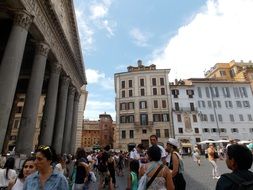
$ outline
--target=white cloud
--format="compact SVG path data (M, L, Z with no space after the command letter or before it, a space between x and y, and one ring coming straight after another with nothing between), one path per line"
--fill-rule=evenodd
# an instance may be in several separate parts
M88 86L90 84L96 84L100 86L105 89L111 90L114 89L114 79L110 78L111 77L106 77L105 73L103 73L97 70L91 69L86 69L86 74L88 82Z
M148 36L149 35L143 32L138 28L134 28L130 31L130 35L133 39L135 44L139 46L143 47L147 46Z
M253 58L252 50L253 38L252 39L253 27L252 22L253 14L252 10L253 6L253 0L208 0L205 7L202 7L200 11L195 15L189 23L179 28L177 35L171 38L169 42L165 46L162 51L154 50L154 58L148 62L157 65L157 68L170 68L171 70L170 80L176 78L204 77L204 70L209 69L216 63L221 62L228 62L234 59L238 61L243 60L248 61Z
M85 119L96 120L99 118L99 114L102 114L106 112L108 114L110 114L114 121L115 119L115 107L114 102L101 101L93 100L89 100L88 102L87 100L87 105L84 113L84 117Z

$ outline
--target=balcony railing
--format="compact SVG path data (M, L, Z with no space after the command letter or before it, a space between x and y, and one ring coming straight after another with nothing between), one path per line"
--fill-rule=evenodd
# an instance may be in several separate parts
M172 108L172 111L175 112L198 112L196 107L192 108L188 107L181 107L177 109L176 108Z

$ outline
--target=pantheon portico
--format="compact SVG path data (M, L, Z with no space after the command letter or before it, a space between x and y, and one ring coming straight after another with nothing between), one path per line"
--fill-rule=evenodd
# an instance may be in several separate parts
M43 113L41 121L39 125L40 130L37 144L53 145L57 153L74 153L77 131L78 113L80 109L80 96L84 98L82 102L84 110L87 94L85 88L87 83L82 55L75 14L72 0L47 0L43 1L29 0L17 0L15 1L2 1L0 4L0 103L0 146L1 152L6 153L6 147L12 128L18 102L24 97L24 103L22 109L15 146L15 150L17 154L30 154L34 147L34 136L38 122L38 111L41 100L44 101Z

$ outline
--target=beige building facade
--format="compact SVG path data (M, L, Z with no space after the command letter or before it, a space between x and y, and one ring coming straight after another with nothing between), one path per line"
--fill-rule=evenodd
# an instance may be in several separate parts
M116 115L116 125L114 135L114 149L128 150L129 147L142 143L146 148L150 145L149 139L150 135L155 134L158 136L158 140L160 144L165 144L168 138L174 136L174 132L171 123L171 103L168 77L170 70L168 69L156 69L156 65L144 66L141 60L139 60L136 67L132 66L127 67L127 72L117 73L114 76L116 99L115 97Z

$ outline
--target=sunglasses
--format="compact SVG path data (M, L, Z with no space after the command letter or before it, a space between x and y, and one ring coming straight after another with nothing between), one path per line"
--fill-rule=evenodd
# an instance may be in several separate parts
M52 156L52 153L50 147L45 145L42 145L38 147L38 150L48 150Z

